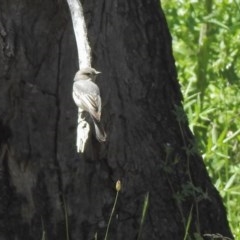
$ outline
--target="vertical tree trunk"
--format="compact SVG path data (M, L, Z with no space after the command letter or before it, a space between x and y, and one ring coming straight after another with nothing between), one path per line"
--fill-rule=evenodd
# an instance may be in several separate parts
M76 45L67 4L61 1L13 1L1 0L0 5L0 44L2 48L0 55L0 168L0 239L94 239L95 232L101 240L104 236L116 193L115 184L118 179L123 182L110 228L108 239L156 239L183 239L187 229L187 221L191 220L188 236L219 233L225 236L231 237L224 208L218 193L211 183L201 158L195 149L194 138L189 130L187 121L182 109L181 96L171 49L171 40L165 19L158 2L154 0L129 1L107 0L84 0L83 7L89 33L89 38L93 53L93 66L103 73L97 81L102 93L103 105L102 119L108 134L108 141L102 145L92 138L88 145L89 153L85 158L76 153L75 145L77 121L77 110L72 99L72 79L77 67ZM149 192L149 200L145 220L139 237L144 198Z

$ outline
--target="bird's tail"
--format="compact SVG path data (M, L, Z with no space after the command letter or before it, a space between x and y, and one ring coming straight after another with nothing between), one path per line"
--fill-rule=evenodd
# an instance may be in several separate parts
M100 122L98 121L93 117L92 117L94 124L95 129L96 137L99 142L105 142L107 137L107 136Z

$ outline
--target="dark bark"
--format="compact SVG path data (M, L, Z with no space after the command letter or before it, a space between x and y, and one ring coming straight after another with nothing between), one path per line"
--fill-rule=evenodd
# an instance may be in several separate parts
M172 54L171 39L164 16L157 1L151 0L132 1L102 0L86 0L83 5L93 54L93 66L103 73L98 79L103 101L103 122L108 134L108 141L102 145L92 137L88 145L88 154L83 157L76 153L75 141L76 137L77 111L72 99L72 80L77 68L77 52L68 8L65 2L55 0L17 1L0 0L0 46L0 141L1 146L0 159L0 239L43 239L44 232L46 239L67 239L67 228L71 239L92 239L97 231L99 239L103 239L116 193L115 182L120 178L122 185L112 223L110 227L109 239L136 239L139 232L144 197L149 193L149 204L140 239L183 239L188 217L192 212L192 219L189 231L191 236L195 233L219 233L225 236L231 237L224 208L218 193L211 183L202 160L196 150L193 137L188 127L188 123L182 109L181 96Z

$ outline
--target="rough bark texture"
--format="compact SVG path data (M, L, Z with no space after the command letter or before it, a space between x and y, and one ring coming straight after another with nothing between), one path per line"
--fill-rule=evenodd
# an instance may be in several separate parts
M187 220L191 214L190 234L219 233L225 236L231 237L223 205L218 193L211 183L201 158L195 149L193 137L189 130L181 105L181 96L171 49L171 40L165 19L157 1L153 0L86 0L83 4L94 61L92 65L103 73L98 79L103 101L103 122L108 134L108 143L100 144L92 137L89 143L88 153L84 156L78 156L75 146L77 118L77 109L74 105L71 94L73 76L77 69L77 58L76 47L68 8L65 2L54 0L16 1L0 0L0 7L0 145L0 239L67 239L78 240L93 239L98 232L98 239L103 239L115 196L115 182L120 178L122 185L108 239L137 239L139 231L144 198L149 193L148 209L139 239L154 239L182 240L185 233Z

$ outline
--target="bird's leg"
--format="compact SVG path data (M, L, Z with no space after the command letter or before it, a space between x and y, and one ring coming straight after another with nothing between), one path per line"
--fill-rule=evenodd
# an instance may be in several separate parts
M77 135L77 139L76 143L77 147L77 152L84 152L86 143L88 139L88 136L90 131L90 127L86 120L85 121L84 112L83 110L79 108L78 111L78 120Z
M83 113L84 111L82 109L78 108L78 124L83 121L85 121L85 118Z

